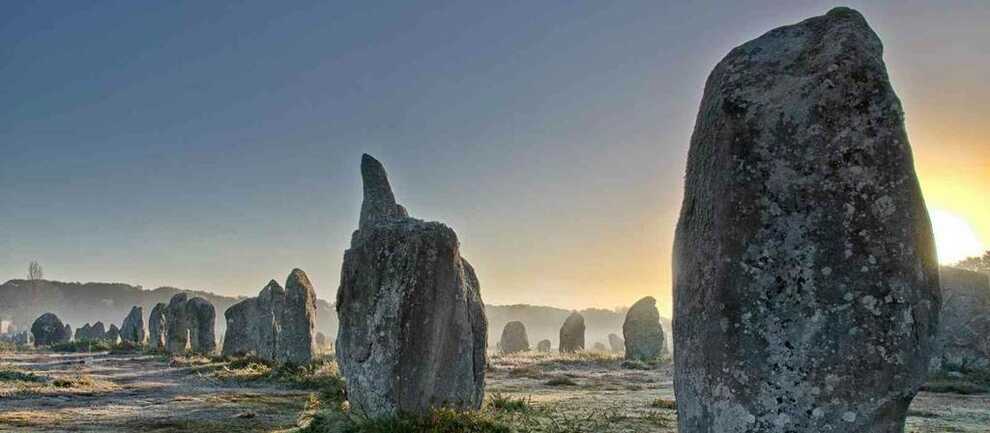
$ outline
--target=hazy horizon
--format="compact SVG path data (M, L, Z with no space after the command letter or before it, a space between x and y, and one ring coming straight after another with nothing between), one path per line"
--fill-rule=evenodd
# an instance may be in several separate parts
M296 3L293 10L273 3L145 5L130 3L0 4L0 77L5 83L0 119L0 278L23 278L32 259L42 263L47 280L108 282L208 291L227 296L254 296L271 278L282 282L293 267L306 270L322 299L334 301L343 253L357 224L361 198L359 156L367 151L386 166L398 201L417 218L444 222L457 232L464 256L476 267L484 301L492 305L533 304L573 309L626 307L645 295L657 297L662 315L670 317L670 258L689 140L707 75L729 50L774 28L827 12L835 3L822 1L667 4L640 1L617 4L579 2L508 5L444 3L376 7L360 3ZM990 248L990 123L990 86L984 74L990 64L990 9L982 2L853 2L845 3L863 13L883 42L891 81L903 103L915 164L934 223L943 264Z

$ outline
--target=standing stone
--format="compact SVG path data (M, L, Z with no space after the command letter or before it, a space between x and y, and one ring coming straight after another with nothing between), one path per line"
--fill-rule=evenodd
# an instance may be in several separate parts
M227 332L222 351L223 356L236 356L252 354L262 359L275 362L301 365L309 363L315 355L314 336L316 299L315 292L305 273L301 270L295 268L286 280L286 290L273 280L260 292L258 297L246 299L231 307L225 313Z
M97 321L90 330L89 339L92 341L99 341L107 339L107 334L105 325L101 321Z
M530 350L526 329L523 323L519 321L511 321L506 324L501 335L500 344L501 353L510 353L525 352Z
M129 313L123 321L120 330L120 336L122 341L126 343L139 345L144 343L145 339L145 329L143 319L143 308L140 306L133 306Z
M216 314L214 306L208 301L200 297L194 297L188 301L186 305L188 322L190 331L190 342L191 350L196 353L207 354L212 354L216 352L215 319Z
M72 336L71 327L64 323L54 314L49 312L38 317L32 324L31 330L36 346L46 346L68 342Z
M105 340L113 344L117 344L120 332L118 327L114 324L111 324L105 335Z
M550 352L552 348L552 344L550 340L545 339L540 341L539 341L537 345L537 351L543 353L548 353Z
M612 352L619 353L624 352L625 348L625 343L624 339L613 333L608 334L609 345Z
M216 351L215 326L215 307L200 296L189 299L187 294L180 293L173 296L168 305L164 308L165 322L165 351L169 353L184 353L187 349L195 353L210 354Z
M74 335L74 341L89 341L92 333L92 327L89 323L85 323L82 327L76 328Z
M595 342L592 347L592 351L597 352L602 352L600 353L608 352L608 348L607 347L604 343L600 342Z
M284 310L286 295L285 289L272 279L267 286L259 294L255 315L255 321L257 328L254 332L256 355L262 359L270 361L276 361L277 351L277 337Z
M857 11L838 7L821 16L772 31L731 51L716 67L707 81L688 156L684 199L674 243L674 376L680 433L776 432L902 433L907 408L925 378L939 311L938 270L929 220L915 173L899 100L890 85L882 58L882 43Z
M942 302L938 335L932 357L931 370L948 370L983 369L990 368L990 277L982 273L943 266L940 271Z
M165 348L166 324L166 317L165 312L167 305L163 303L157 303L152 309L148 319L149 333L149 339L148 343L151 350L162 350Z
M169 303L164 312L166 317L165 342L165 351L168 353L184 353L189 345L190 339L190 320L187 316L187 312L185 307L188 300L188 295L184 293L178 293L171 298Z
M459 254L459 242L453 230L440 223L413 219L396 203L382 164L365 154L361 164L364 192L359 228L353 235L350 249L345 251L337 300L337 310L340 321L337 344L340 367L348 385L348 399L353 407L372 417L392 416L402 413L424 415L437 405L465 409L478 409L483 401L486 358L487 323L474 270Z
M626 360L650 361L657 361L666 351L666 343L664 333L660 323L660 318L655 299L651 297L644 297L633 305L627 312L623 326L623 332L625 340L625 356Z
M562 353L571 353L584 350L585 346L585 324L583 316L577 312L573 312L570 316L568 316L560 329L559 336L560 341L559 350Z
M280 362L298 365L308 364L315 357L314 334L316 311L316 298L315 291L305 272L299 269L294 269L287 279L285 289L286 294L280 329L278 337L278 353L277 358Z

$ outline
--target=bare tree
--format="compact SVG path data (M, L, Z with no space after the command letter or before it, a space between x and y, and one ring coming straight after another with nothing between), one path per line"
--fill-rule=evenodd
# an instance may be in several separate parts
M29 263L28 276L28 280L39 280L43 279L43 271L41 265L37 261L33 261Z

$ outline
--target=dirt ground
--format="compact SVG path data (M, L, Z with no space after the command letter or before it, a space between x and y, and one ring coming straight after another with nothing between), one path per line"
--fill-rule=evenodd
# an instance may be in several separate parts
M253 385L218 380L203 372L202 366L171 366L164 357L145 355L10 353L0 355L0 365L75 383L72 387L0 382L0 432L270 432L293 428L311 396L308 392L271 384ZM516 356L492 356L486 388L489 395L523 399L556 415L560 431L617 432L676 432L671 368L638 369L622 367L619 359L607 356L568 357L559 355L528 354ZM990 432L990 396L922 393L913 401L907 432Z
M309 393L272 387L247 387L219 381L195 372L200 366L172 367L164 357L143 355L18 353L0 355L0 364L54 378L89 379L82 386L63 388L53 387L9 389L0 382L0 432L265 432L294 427L299 413L305 406Z

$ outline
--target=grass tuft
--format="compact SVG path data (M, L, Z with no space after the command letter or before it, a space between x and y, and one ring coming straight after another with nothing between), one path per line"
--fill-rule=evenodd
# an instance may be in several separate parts
M662 398L658 398L651 402L649 406L653 408L672 410L677 410L676 401L668 399Z

